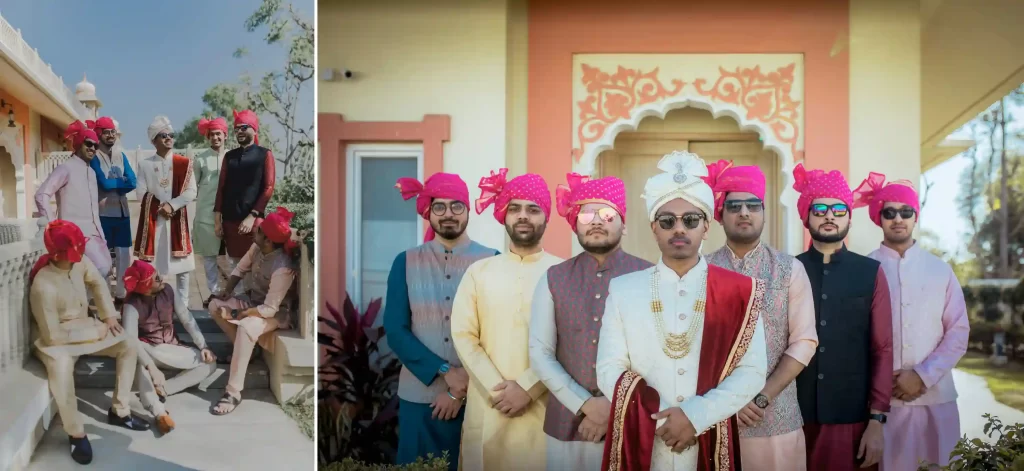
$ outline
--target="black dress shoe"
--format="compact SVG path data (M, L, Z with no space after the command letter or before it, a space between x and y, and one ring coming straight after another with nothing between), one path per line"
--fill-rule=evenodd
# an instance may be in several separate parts
M80 464L85 465L90 464L93 458L93 452L88 437L76 438L69 436L69 440L71 447L71 456L74 461Z
M131 430L140 431L148 431L152 426L144 420L130 413L124 417L119 417L112 408L108 412L108 423L112 425L117 425Z

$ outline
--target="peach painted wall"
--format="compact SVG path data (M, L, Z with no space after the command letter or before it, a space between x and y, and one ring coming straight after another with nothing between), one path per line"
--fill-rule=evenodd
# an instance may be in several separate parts
M805 164L812 168L836 168L847 173L849 165L849 56L844 46L848 40L849 6L848 1L792 0L767 2L751 0L722 0L715 2L650 2L646 5L612 0L562 0L557 2L531 1L528 10L529 25L527 159L527 170L541 175L553 185L564 180L571 167L572 131L572 56L576 53L804 53L805 81ZM571 257L571 232L566 224L551 224L544 239L545 248L559 257Z
M22 126L22 134L23 152L26 160L22 164L29 164L31 160L28 137L31 136L30 109L28 105L16 98L5 90L0 89L0 99L13 104L13 108L15 115L15 121ZM0 126L6 127L8 123L8 115L9 109L5 108L0 111Z

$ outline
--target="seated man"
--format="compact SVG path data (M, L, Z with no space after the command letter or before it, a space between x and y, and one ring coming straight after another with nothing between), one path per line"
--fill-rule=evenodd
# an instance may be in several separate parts
M83 258L87 240L78 226L65 220L54 220L44 229L44 243L48 253L40 258L30 272L30 305L37 327L33 351L46 367L50 389L56 403L65 431L69 436L72 458L81 465L92 462L93 453L78 412L73 376L75 363L79 356L93 354L116 358L116 380L112 407L108 412L108 422L133 430L144 431L149 429L149 424L132 414L129 407L133 375L136 365L136 348L134 342L124 342L128 337L123 334L106 280L88 258ZM92 293L100 320L89 317L87 290Z
M216 322L233 342L233 351L230 361L229 378L225 393L211 411L215 415L224 415L233 411L240 402L247 367L258 339L265 349L269 346L269 338L265 334L277 329L286 329L291 327L295 296L293 284L296 274L298 249L296 241L292 240L292 231L289 224L294 214L279 206L276 212L268 215L256 228L254 235L254 243L238 263L226 285L209 304L209 311ZM243 276L246 276L247 299L230 296Z
M124 283L128 294L122 312L126 329L138 336L138 359L136 377L142 405L154 415L158 429L164 435L174 429L175 425L163 404L167 397L199 384L216 370L215 356L207 347L203 336L193 316L181 299L176 296L174 288L162 280L152 265L145 261L137 260L125 271ZM194 345L187 345L177 339L171 312L176 316L190 336ZM179 374L167 381L159 368L182 370Z

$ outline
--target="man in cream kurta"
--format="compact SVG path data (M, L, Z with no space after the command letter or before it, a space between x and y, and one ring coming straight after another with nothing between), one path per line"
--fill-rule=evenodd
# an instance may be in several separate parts
M540 175L527 174L505 182L506 168L481 180L482 197L476 203L478 214L493 202L495 219L504 224L511 239L510 253L479 260L470 266L459 285L453 304L451 326L453 343L470 377L463 428L460 468L468 471L489 470L538 470L545 466L545 437L543 430L547 390L530 366L528 349L532 294L539 279L549 268L563 260L543 251L539 245L549 218L551 203L550 191Z
M648 213L663 256L655 267L618 277L611 281L600 337L596 368L599 387L605 395L613 398L613 409L619 396L616 392L620 379L632 372L641 376L659 397L655 437L651 453L650 470L686 470L709 469L709 452L697 440L710 433L712 440L721 440L723 426L729 433L725 443L718 442L718 448L732 451L735 439L735 414L750 402L765 384L767 365L763 322L757 315L764 283L707 264L698 250L708 228L707 219L714 204L713 191L699 178L708 175L703 160L688 152L675 152L664 157L658 166L663 172L648 180L644 192ZM736 313L715 310L711 303L726 301L708 295L713 289L728 294L730 290L714 285L710 279L712 274L722 283L745 284L749 298L740 338L704 338L703 330L722 322L717 316L744 315L740 306ZM713 351L733 342L740 346L731 351L723 374L713 373L717 381L704 394L698 395L698 382L707 376L702 349L709 348ZM720 469L735 469L739 456L728 455L720 461ZM609 460L609 448L615 454L616 437L610 437L604 459ZM665 340L681 338L687 340L688 348ZM750 321L754 323L749 341L742 341L748 332ZM625 429L624 434L636 434L635 430ZM626 442L638 439L634 436L626 436Z
M183 189L177 197L173 196L174 155L173 150L174 140L173 129L169 120L163 116L158 116L148 128L148 136L157 149L157 153L138 162L138 173L136 193L141 198L147 193L152 194L161 206L168 205L174 213L180 211L196 198L197 188L194 176L191 171L187 173ZM196 265L190 252L187 256L174 256L172 248L172 219L161 213L156 217L154 258L151 262L161 276L168 278L174 275L177 294L187 307L189 299L189 278ZM135 256L139 256L140 247L137 239ZM188 223L185 217L184 228L188 233ZM142 231L143 223L140 219L138 230ZM144 213L139 218L147 218ZM190 236L187 244L191 246Z

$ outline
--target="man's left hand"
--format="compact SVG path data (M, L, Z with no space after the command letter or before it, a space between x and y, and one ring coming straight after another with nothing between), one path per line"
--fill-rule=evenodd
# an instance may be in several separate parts
M174 211L172 206L168 203L163 203L165 204L161 205L160 210L159 209L160 214L168 218L169 218L173 215Z
M883 455L884 445L883 431L882 424L876 421L871 420L862 436L859 447L857 458L863 460L860 468L867 468L879 463Z
M116 318L110 317L105 320L104 322L106 325L110 334L115 336L119 335L125 331Z
M492 400L493 407L509 417L517 417L523 413L526 407L532 399L526 391L514 381L510 380L498 384L493 390L500 392Z
M765 414L765 410L756 405L754 402L751 402L737 413L737 419L740 425L747 427L753 427L762 420Z
M667 419L665 423L655 431L657 437L661 437L666 444L671 448L674 453L680 453L689 447L696 443L696 431L692 423L685 414L679 407L673 407L656 413L652 417L655 421L663 419Z
M259 311L256 307L251 307L246 309L240 313L240 317L262 317Z
M216 361L216 357L213 353L209 348L204 348L201 352L201 357L203 362L208 364Z
M927 389L920 375L913 369L908 369L904 370L898 370L893 372L894 378L894 388L893 397L908 402L915 400L925 393Z
M247 234L251 232L253 228L255 221L255 217L250 214L239 224L238 232L241 234Z

